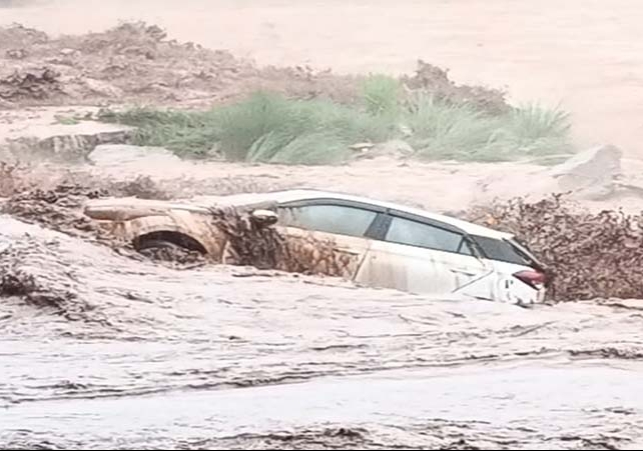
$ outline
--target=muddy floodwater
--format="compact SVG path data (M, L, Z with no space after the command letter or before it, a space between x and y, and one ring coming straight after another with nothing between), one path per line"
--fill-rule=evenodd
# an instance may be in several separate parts
M232 449L479 449L636 449L643 444L643 396L640 391L643 313L635 301L572 303L528 309L494 303L459 299L431 299L392 291L361 288L336 280L264 272L242 267L202 266L176 267L139 258L4 216L0 218L0 249L3 267L32 280L32 295L3 297L0 307L0 448Z
M640 32L643 9L639 0L594 0L380 1L205 0L174 1L0 0L0 126L0 152L10 165L0 158L0 204L25 194L10 216L0 214L0 449L640 449L643 445L643 300L596 299L526 307L452 297L433 298L356 286L338 279L208 264L201 261L159 262L90 236L90 220L72 215L74 189L59 197L48 185L69 172L37 160L36 155L83 163L95 198L105 178L124 196L144 194L153 198L263 191L296 187L331 189L442 211L463 212L497 198L548 194L557 181L534 164L407 163L386 157L334 167L286 167L180 160L176 155L121 147L133 130L85 121L98 113L79 114L76 105L117 106L121 103L194 108L239 99L260 88L304 98L324 93L341 102L355 101L355 74L412 72L418 58L451 70L452 80L506 89L510 101L560 105L572 113L574 137L581 146L610 142L623 147L629 192L588 199L586 206L613 213L563 220L567 210L530 207L531 216L511 214L546 255L568 272L557 278L567 282L566 301L584 292L640 297L641 239L641 217L616 220L619 207L639 215L643 189L640 179L643 130L643 50ZM112 143L108 150L88 158L99 143ZM62 223L75 233L65 234L51 230ZM436 71L449 89L456 89L444 72ZM45 226L23 223L18 217L42 222ZM131 183L139 194L123 194Z

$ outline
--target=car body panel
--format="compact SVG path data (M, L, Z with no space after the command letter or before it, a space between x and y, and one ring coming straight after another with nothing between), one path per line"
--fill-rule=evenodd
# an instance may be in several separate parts
M526 270L533 270L533 268L527 266L504 262L492 261L495 270L493 274L495 289L495 299L501 302L527 304L539 303L543 302L546 290L535 290L514 276L518 272Z
M119 239L129 242L156 232L175 232L191 237L199 243L214 260L223 261L223 251L226 245L225 235L219 230L211 225L211 218L207 209L178 206L170 204L161 209L157 204L145 203L135 203L131 205L116 203L93 203L85 209L85 213L97 221Z
M483 297L488 293L491 282L486 280L493 270L491 266L480 259L470 256L383 241L373 241L363 266L360 270L358 280L376 286L400 289L408 292L429 294L452 293L457 292L476 297Z
M275 227L291 240L291 246L298 244L305 248L305 252L311 256L308 260L312 266L308 270L314 273L332 275L355 281L359 270L361 268L371 243L368 239L337 235L316 231L311 231L294 227ZM318 244L328 243L326 250Z
M133 198L130 197L126 198L113 198L92 200L85 206L84 213L88 216L94 219L121 222L151 216L162 216L168 214L170 210L185 211L204 214L208 214L208 208L198 204L180 203L152 200Z

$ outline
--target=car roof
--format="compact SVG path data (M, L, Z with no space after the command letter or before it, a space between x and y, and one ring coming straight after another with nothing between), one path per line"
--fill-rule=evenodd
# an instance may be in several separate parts
M416 208L395 203L376 200L370 198L327 191L303 189L297 189L262 193L251 193L217 197L217 203L233 205L246 205L264 202L276 202L280 204L284 203L320 199L339 200L366 204L389 210L393 210L427 219L444 223L457 228L468 234L499 239L513 239L513 234L501 232L466 221Z

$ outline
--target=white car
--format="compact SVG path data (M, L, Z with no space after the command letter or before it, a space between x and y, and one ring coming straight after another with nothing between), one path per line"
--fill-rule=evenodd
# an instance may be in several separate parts
M312 236L332 243L337 250L351 256L353 263L342 276L368 286L395 289L420 294L437 294L456 293L477 298L512 303L536 303L544 301L547 279L543 265L511 235L461 220L400 205L354 196L313 190L291 190L269 193L200 198L185 202L171 202L134 199L103 199L90 201L84 212L95 220L111 222L122 238L132 241L138 249L167 246L180 246L206 253L225 263L225 237L212 222L212 207L230 206L247 210L251 216L275 227L288 237Z

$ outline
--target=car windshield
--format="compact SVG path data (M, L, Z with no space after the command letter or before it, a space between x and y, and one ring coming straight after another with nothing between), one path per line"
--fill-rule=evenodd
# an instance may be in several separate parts
M487 258L494 260L510 263L529 266L542 266L527 248L514 240L508 240L477 236L472 236L473 240L477 243Z

